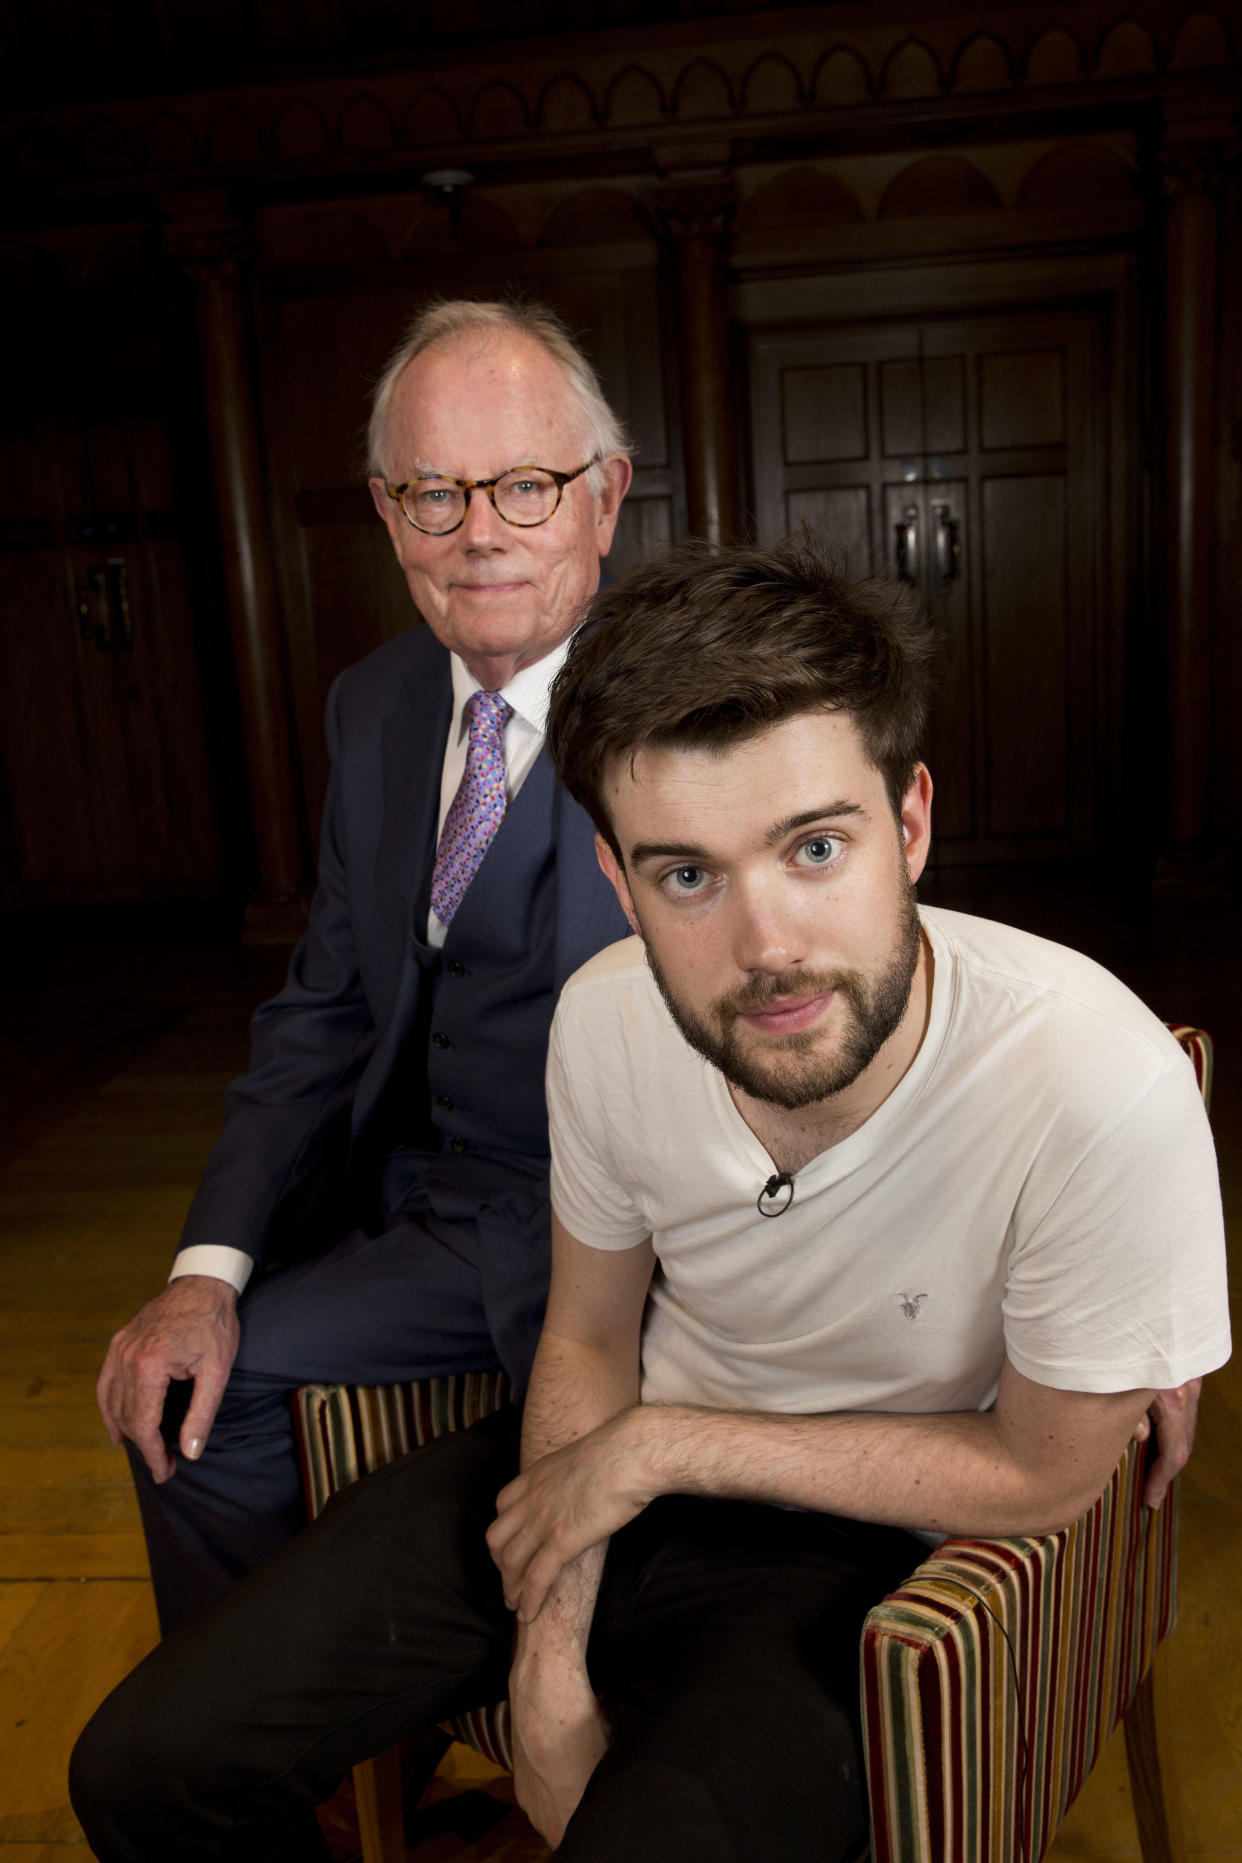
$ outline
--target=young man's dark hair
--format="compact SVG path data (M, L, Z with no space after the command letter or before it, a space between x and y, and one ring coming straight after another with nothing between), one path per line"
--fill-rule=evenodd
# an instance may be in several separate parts
M734 548L715 556L705 544L692 543L663 551L596 597L553 687L547 742L558 776L617 852L602 795L607 767L646 745L721 750L797 714L819 708L847 713L856 724L868 757L883 775L895 814L908 788L924 728L935 650L934 637L911 588L887 576L851 582L809 530L769 547Z

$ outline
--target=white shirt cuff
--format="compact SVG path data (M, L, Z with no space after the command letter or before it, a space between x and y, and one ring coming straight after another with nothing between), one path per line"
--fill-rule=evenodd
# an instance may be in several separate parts
M215 1245L194 1245L181 1250L176 1256L169 1276L169 1282L190 1274L200 1274L220 1279L234 1287L238 1294L243 1293L254 1267L254 1259L242 1251L230 1247Z

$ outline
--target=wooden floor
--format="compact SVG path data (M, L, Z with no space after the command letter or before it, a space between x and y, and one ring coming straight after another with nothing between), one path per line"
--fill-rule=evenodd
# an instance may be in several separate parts
M93 1406L93 1380L106 1337L159 1284L218 1118L222 1089L245 1055L247 1010L278 974L274 953L239 953L226 929L175 912L159 919L113 914L81 918L71 933L53 922L25 927L20 988L4 1000L0 1056L0 1660L0 1863L66 1863L87 1853L65 1795L65 1763L75 1734L101 1696L153 1643L155 1627L138 1524L122 1455L109 1446ZM1204 1401L1199 1450L1184 1483L1181 1622L1167 1652L1182 1741L1180 1759L1189 1855L1215 1863L1242 1857L1242 1374L1238 1359L1212 1381ZM1136 909L1093 902L1072 885L1035 882L1010 897L987 891L988 910L1088 948L1122 973L1161 1014L1204 1021L1218 1036L1216 1124L1236 1264L1242 1240L1242 1005L1237 978L1242 912L1216 903ZM486 1765L454 1748L441 1771L411 1859L531 1863L546 1855ZM1096 1863L1139 1855L1118 1736L1068 1818L1053 1854L1059 1863ZM944 903L976 904L960 886L940 889Z

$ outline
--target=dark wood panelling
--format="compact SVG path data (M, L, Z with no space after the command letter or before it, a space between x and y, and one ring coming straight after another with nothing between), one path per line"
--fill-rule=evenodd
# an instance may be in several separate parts
M773 538L805 520L843 555L852 573L893 565L917 585L941 635L945 662L928 733L928 757L937 785L937 860L952 862L1085 854L1096 846L1098 775L1108 742L1093 684L1108 630L1097 603L1109 580L1108 550L1092 526L1107 506L1107 449L1087 444L1092 412L1106 426L1096 316L1042 308L987 319L857 325L823 332L757 333L750 344L753 470L760 537Z
M1065 473L985 478L980 486L983 572L979 621L983 638L987 776L987 828L994 837L1039 835L1062 838L1071 835L1076 789L1088 761L1072 738L1072 624L1069 581L1073 567L1068 529L1067 498L1083 488L1068 486Z
M437 23L436 51L405 10L405 53L384 57L393 20L329 8L295 26L260 1L243 33L234 0L200 0L199 27L223 7L229 20L218 38L98 33L97 18L72 39L90 95L74 96L70 60L50 67L6 123L6 174L21 235L6 270L28 296L83 287L128 293L127 313L73 344L49 340L13 393L37 417L46 376L74 372L88 412L99 370L138 385L163 366L150 333L188 325L160 254L172 197L213 202L238 235L266 474L264 509L280 597L275 656L289 675L297 785L311 832L323 783L322 700L334 671L409 620L408 597L360 485L367 389L408 312L427 291L489 295L514 287L551 300L583 336L637 441L636 474L612 554L618 568L687 529L687 462L696 485L713 419L738 436L718 448L722 473L744 459L760 528L807 521L833 533L853 568L891 553L895 524L911 501L927 537L943 504L962 537L962 578L930 594L949 650L936 747L940 849L964 857L1095 848L1122 808L1128 772L1194 760L1197 819L1209 757L1215 756L1216 822L1237 841L1224 748L1242 695L1237 632L1209 614L1207 568L1221 616L1231 613L1242 345L1236 307L1242 188L1227 192L1216 271L1223 288L1211 361L1213 290L1190 289L1205 338L1181 345L1180 369L1217 398L1215 549L1197 548L1204 571L1187 665L1212 667L1217 750L1186 706L1160 709L1157 634L1171 603L1140 522L1151 451L1140 409L1161 408L1167 292L1157 183L1172 177L1207 230L1237 98L1242 0L1203 9L1189 0L1088 0L1072 9L846 8L663 10L657 24L531 35L527 19L480 39L469 21ZM1022 636L1004 580L1025 546L1006 498L1059 477L1064 485L1067 626L1037 670L1044 802L1022 830L1001 725ZM139 604L169 597L194 609L193 642L211 698L224 649L214 558L199 543L187 556L180 512L151 506L130 583ZM1092 324L1086 407L1064 369L1063 347L1033 325L1024 344L936 349L930 333L989 315L1072 305ZM721 341L719 368L685 339L688 275L661 204L689 187L726 201L700 313ZM771 415L783 438L773 466L744 374L722 360L768 330L825 338L850 325L865 349L790 360ZM0 519L28 552L70 548L60 504ZM475 182L453 215L418 184L425 168L466 166ZM99 746L98 673L75 662L75 731ZM12 632L52 598L31 593L29 564L14 580ZM710 397L686 447L680 425L688 390ZM212 75L244 42L247 69L214 90ZM144 796L166 785L130 735ZM157 810L140 823L144 843L177 839ZM1158 491L1149 507L1160 529L1177 499ZM928 334L920 353L890 339L915 327ZM176 683L179 653L148 672ZM124 96L106 100L110 53ZM108 416L147 404L114 394ZM76 472L66 431L59 471ZM159 95L161 59L179 78Z
M634 237L642 228L632 201L597 188L586 197L604 227L624 236L621 246L566 244L569 234L582 235L574 195L552 217L552 243L523 251L449 257L431 269L409 259L370 267L361 278L350 265L270 274L259 321L264 404L272 440L270 463L297 730L309 836L315 837L326 772L321 719L328 686L343 668L417 619L388 540L365 491L365 428L371 387L408 319L430 293L498 296L517 288L554 306L583 343L635 445L635 474L608 564L616 574L679 532L679 510L684 510L662 330L668 314L662 297L659 246ZM266 228L274 246L283 240L279 215Z
M980 447L986 452L1021 446L1064 444L1067 436L1063 355L1059 349L1045 347L1011 354L986 354L979 357Z
M831 545L848 576L857 579L872 573L872 547L873 523L870 486L864 484L789 493L786 500L787 526L792 531L805 524Z
M9 517L4 548L3 658L6 669L3 749L9 804L4 895L11 904L213 895L220 882L220 854L192 594L176 516L177 498L166 426L156 415L85 423L47 421L10 434L0 444Z
M819 368L790 368L782 372L781 385L784 459L788 464L866 460L869 452L866 411L866 379L864 367L853 363Z

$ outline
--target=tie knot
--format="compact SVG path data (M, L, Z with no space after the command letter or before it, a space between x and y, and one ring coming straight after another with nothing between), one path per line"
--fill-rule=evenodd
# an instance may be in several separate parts
M512 713L512 708L499 692L480 690L471 696L466 706L471 742L481 739L499 740Z

